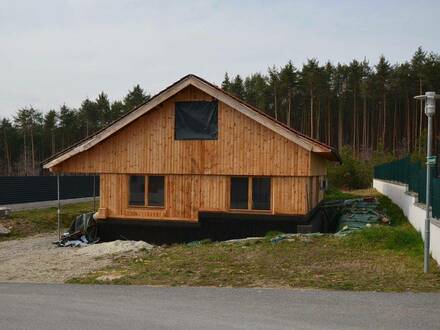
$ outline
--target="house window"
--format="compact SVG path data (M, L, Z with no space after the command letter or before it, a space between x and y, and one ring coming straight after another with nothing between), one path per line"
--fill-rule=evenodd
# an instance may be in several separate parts
M259 210L270 210L271 183L270 178L266 177L256 177L252 179L252 209Z
M216 140L218 135L218 101L192 101L190 102L175 102L175 140Z
M230 208L233 209L248 209L248 191L249 181L247 177L232 177L231 179Z
M164 205L164 176L149 176L148 179L148 197L147 195L148 204L146 205L150 206L163 207Z
M145 203L145 177L143 176L130 176L129 183L129 191L130 195L129 200L129 205L133 205L137 206L146 204Z
M230 194L230 208L233 209L258 210L271 210L271 179L268 177L231 177Z
M141 206L162 207L164 206L165 198L165 180L164 176L129 176L129 206Z

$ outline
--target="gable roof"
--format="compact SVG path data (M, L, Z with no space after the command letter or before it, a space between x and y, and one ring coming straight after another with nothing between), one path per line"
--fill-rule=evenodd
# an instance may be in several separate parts
M189 74L155 95L146 102L140 105L92 135L78 142L66 149L43 161L43 168L51 168L76 155L91 148L156 107L160 104L190 85L194 86L245 115L302 147L327 159L333 161L342 161L336 149L317 140L311 138L275 119L260 110L203 79L193 74Z

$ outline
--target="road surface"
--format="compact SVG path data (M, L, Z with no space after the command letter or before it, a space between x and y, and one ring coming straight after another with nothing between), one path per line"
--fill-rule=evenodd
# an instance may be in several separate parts
M50 284L6 284L0 284L0 329L178 329L368 329L434 329L440 326L440 294L382 293L365 293L307 290L210 288L169 288L138 286L119 286L105 285L97 286Z

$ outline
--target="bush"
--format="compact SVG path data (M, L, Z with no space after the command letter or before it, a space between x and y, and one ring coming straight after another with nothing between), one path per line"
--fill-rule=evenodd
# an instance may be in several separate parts
M340 153L342 160L342 164L338 165L330 165L328 169L329 186L340 188L349 189L360 189L370 187L372 180L372 166L367 162L355 158L352 151L349 147L343 147Z
M338 165L331 164L328 168L328 173L329 183L331 187L350 190L355 189L362 189L370 187L372 184L374 166L391 161L396 158L389 153L385 152L379 144L378 150L374 152L370 160L362 160L356 157L350 147L344 146L340 152L342 160L342 164Z

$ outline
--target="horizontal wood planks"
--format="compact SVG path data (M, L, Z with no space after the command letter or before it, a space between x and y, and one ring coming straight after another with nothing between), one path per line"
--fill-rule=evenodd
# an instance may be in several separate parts
M317 175L326 170L319 157L312 156L310 152L219 101L219 140L179 141L174 140L174 102L186 100L213 100L210 96L191 85L161 104L154 110L146 114L90 149L68 159L57 166L54 170L69 173L130 173L238 175L295 176Z

